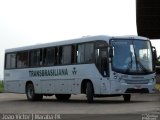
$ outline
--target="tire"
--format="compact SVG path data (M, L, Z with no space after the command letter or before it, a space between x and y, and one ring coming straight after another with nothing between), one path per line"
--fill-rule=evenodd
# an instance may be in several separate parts
M130 102L131 100L131 94L125 94L124 96L123 94L124 102Z
M55 94L57 100L61 101L65 101L69 100L69 99L71 96L71 94Z
M86 92L87 102L89 103L93 103L94 93L93 86L91 82L87 82L86 88Z
M35 94L34 85L30 83L31 84L27 84L26 89L26 95L28 100L31 101L38 101L43 99L43 95L41 94Z

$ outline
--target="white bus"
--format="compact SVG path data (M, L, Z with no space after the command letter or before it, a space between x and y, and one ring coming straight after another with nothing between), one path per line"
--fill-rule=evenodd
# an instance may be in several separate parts
M29 101L42 100L43 96L51 95L55 95L58 100L68 100L71 96L71 94L86 94L87 102L93 102L94 97L123 96L125 102L129 102L131 98L131 93L154 93L155 89L155 70L154 59L155 51L151 45L149 39L143 37L133 36L111 37L103 35L97 36L89 36L76 39L30 46L10 49L5 50L5 67L4 74L5 90L9 92L18 93L25 93Z

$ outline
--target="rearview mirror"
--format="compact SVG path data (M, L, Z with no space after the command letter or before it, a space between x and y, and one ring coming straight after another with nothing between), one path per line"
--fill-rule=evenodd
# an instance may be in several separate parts
M155 47L152 47L153 54L153 58L156 63L158 61L157 56L157 52Z

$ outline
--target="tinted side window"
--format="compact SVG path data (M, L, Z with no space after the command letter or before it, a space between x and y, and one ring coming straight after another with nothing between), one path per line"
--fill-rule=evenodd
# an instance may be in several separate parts
M28 51L26 52L21 52L17 53L17 68L23 68L28 67Z
M32 67L41 66L42 64L42 50L33 50L31 51L30 52L30 66Z
M84 55L85 50L84 52L85 48L85 45L83 44L79 45L78 44L77 57L77 63L84 63L84 59L85 53Z
M65 46L64 45L63 50L62 63L65 64L71 64L71 46Z
M7 54L6 57L6 66L5 64L6 69L11 69L16 68L16 53L10 53L12 54Z
M77 53L76 49L76 45L72 45L71 48L72 46L71 51L71 64L75 64L76 62L76 54L77 56L76 51Z
M47 48L47 65L55 65L57 60L56 51L55 52L56 48Z
M94 53L94 44L92 43L86 43L78 45L77 56L77 63L90 63L94 61L94 55L93 57Z
M5 68L8 69L9 69L11 65L10 58L11 60L10 56L11 58L10 54L8 54L6 55L5 64Z
M93 62L94 46L94 44L92 43L89 43L85 44L85 63L89 63Z

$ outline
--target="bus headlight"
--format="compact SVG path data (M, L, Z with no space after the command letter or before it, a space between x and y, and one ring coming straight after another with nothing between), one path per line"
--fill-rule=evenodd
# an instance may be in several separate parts
M149 83L153 83L155 79L153 78L149 80Z

